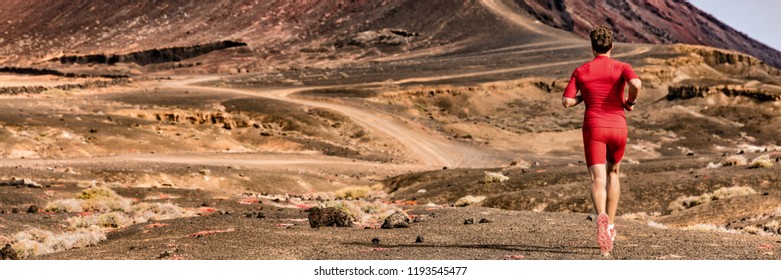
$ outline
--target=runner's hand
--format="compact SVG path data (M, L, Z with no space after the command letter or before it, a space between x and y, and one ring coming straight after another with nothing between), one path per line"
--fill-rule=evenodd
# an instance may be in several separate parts
M623 108L627 111L633 111L635 105L629 105L626 100L625 100L623 104Z

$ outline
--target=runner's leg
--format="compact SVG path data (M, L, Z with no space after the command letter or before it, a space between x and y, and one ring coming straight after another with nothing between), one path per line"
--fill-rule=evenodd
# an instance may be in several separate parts
M606 163L607 174L606 203L607 209L607 213L609 216L609 223L614 225L614 221L618 205L620 194L620 189L619 170L620 162L615 164L608 162Z
M589 172L591 176L591 186L590 190L591 196L595 211L598 214L606 212L606 201L607 197L606 186L606 181L607 177L605 164L595 164L589 167Z
M610 224L614 224L614 220L616 215L620 194L620 163L624 155L627 137L627 129L615 128L613 129L608 129L609 133L606 133L606 161L607 183L606 189L607 193L607 212Z

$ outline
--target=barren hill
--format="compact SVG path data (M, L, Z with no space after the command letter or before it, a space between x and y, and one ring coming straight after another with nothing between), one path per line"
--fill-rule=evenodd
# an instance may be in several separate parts
M697 44L740 51L754 56L777 68L781 68L781 52L761 43L734 29L685 1L661 0L612 0L608 1L588 0L583 1L551 0L520 0L516 2L532 15L545 24L575 33L587 39L590 27L597 25L609 26L614 29L618 40L622 42L663 44L676 43Z

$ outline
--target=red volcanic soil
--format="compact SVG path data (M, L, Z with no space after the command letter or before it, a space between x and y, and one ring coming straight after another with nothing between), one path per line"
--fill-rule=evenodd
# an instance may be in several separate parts
M703 45L736 50L755 56L776 67L781 67L781 52L773 49L728 26L709 14L702 11L685 1L643 0L615 0L611 1L581 0L576 1L558 0L520 0L514 1L543 23L572 32L586 38L592 26L603 25L613 28L617 39L622 42L663 44L682 43Z

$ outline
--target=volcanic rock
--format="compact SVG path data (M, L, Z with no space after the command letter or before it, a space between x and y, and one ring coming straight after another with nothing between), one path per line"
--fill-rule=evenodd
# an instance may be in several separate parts
M317 228L323 226L349 227L353 225L354 217L345 208L333 207L314 207L309 210L308 218L311 228Z
M386 218L381 228L385 229L400 228L405 228L409 227L410 218L407 214L401 211L397 211Z

